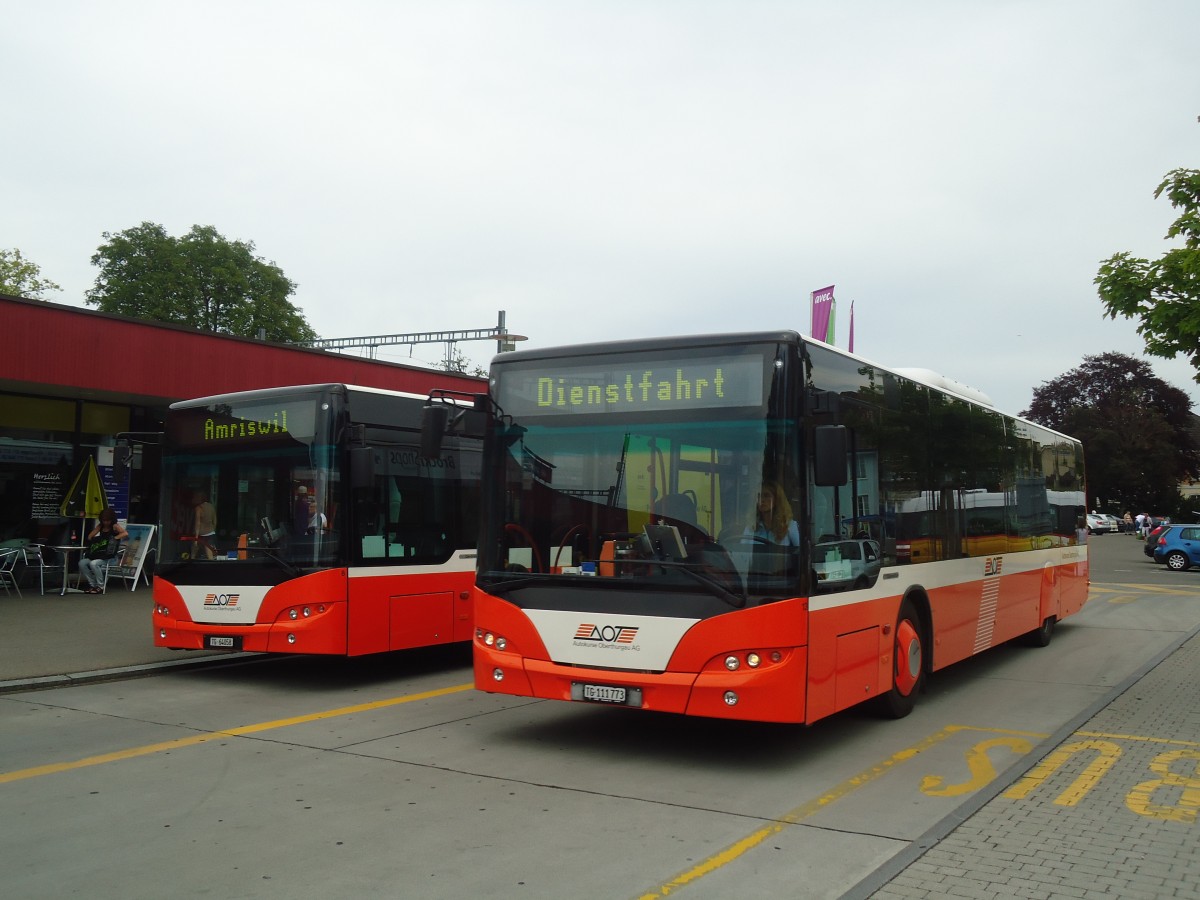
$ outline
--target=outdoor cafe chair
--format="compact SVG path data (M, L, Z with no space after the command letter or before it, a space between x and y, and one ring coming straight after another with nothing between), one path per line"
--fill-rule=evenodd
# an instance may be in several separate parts
M23 552L21 548L14 547L0 551L0 582L4 587L7 594L11 595L12 589L16 590L18 597L22 596L14 571L17 561L22 558Z
M41 594L45 594L47 572L51 573L58 572L62 578L66 578L62 554L58 554L53 549L36 544L29 544L24 551L27 565L38 567L39 575L39 589ZM55 558L59 562L53 562Z

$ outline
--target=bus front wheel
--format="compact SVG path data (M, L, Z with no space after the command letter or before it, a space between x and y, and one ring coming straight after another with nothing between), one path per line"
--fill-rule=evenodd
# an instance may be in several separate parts
M925 650L921 619L910 601L905 600L901 605L895 630L893 653L893 683L890 690L881 696L882 711L889 717L898 719L908 715L914 707L918 693L923 686L925 666Z

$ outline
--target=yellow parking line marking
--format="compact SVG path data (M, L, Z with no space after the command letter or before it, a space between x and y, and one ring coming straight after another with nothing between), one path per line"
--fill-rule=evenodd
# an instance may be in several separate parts
M1196 596L1200 591L1181 587L1177 588L1151 584L1134 584L1100 583L1093 582L1089 585L1090 593L1098 594L1127 593L1131 591L1179 596Z
M1146 743L1155 743L1192 748L1200 748L1200 742L1187 741L1183 740L1124 734L1115 734L1081 731L1076 731L1075 735L1083 737L1089 737L1113 740L1122 740Z
M473 688L473 684L463 684L414 694L259 723L162 742L94 756L70 762L51 764L0 774L0 784L115 762L200 744L222 738L247 735L410 703L462 692Z
M639 900L652 900L668 896L672 892L727 865L789 825L797 824L885 774L901 763L906 762L961 730L958 726L949 726L924 739L916 744L897 753L885 761L846 780L820 796L804 803L691 868L679 873L650 892L640 895Z

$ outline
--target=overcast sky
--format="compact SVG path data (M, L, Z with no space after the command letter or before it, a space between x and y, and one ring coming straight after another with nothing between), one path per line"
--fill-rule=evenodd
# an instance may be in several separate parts
M809 333L809 292L836 284L839 347L846 347L851 302L855 303L855 352L885 365L927 367L983 390L1008 412L1027 408L1034 388L1104 351L1143 355L1134 322L1104 320L1093 282L1100 261L1121 250L1156 259L1176 213L1153 189L1172 168L1200 168L1200 3L1190 0L756 2L752 0L451 2L95 2L0 0L0 80L5 85L0 248L18 248L64 289L45 298L78 306L99 271L89 263L104 235L154 221L178 237L197 223L247 242L299 285L293 299L322 337L490 328L505 309L509 326L538 346L649 335L789 328ZM1200 400L1187 363L1150 360L1156 374ZM468 361L487 365L493 342L459 344ZM445 349L437 344L414 347L412 361L438 361ZM391 347L380 358L408 360L409 347Z

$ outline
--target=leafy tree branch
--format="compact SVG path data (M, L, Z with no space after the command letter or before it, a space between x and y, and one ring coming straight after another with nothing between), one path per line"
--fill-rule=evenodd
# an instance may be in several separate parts
M141 225L115 234L104 232L104 241L90 261L101 269L94 286L87 293L86 302L107 312L255 338L262 332L267 340L283 342L305 342L318 337L299 309L288 300L296 288L278 266L255 255L253 242L229 241L213 227L196 225L181 238L171 237L161 225L144 221Z

